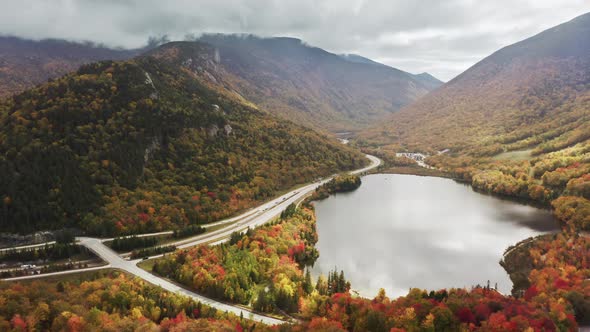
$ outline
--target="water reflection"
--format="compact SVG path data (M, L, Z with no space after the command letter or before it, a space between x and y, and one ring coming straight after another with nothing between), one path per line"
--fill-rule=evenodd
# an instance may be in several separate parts
M368 297L375 296L379 288L384 287L389 295L405 295L410 287L433 289L456 287L469 287L476 284L497 283L500 291L509 293L511 286L509 278L498 263L505 248L527 237L557 229L557 224L549 212L473 192L470 187L458 184L448 179L402 175L372 175L363 178L363 185L354 193L338 194L316 204L318 223L320 257L314 268L314 274L326 273L335 266L344 270L354 289Z

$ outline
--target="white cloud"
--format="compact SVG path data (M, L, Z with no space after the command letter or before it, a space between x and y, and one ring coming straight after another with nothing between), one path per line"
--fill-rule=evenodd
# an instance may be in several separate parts
M312 0L120 0L0 0L0 33L30 38L59 38L100 42L112 46L139 47L151 36L169 35L171 39L181 39L188 34L198 34L203 32L252 33L264 36L288 36L301 38L310 44L338 53L358 53L410 72L428 71L442 79L448 80L477 61L501 47L520 40L589 11L590 3L586 0L489 0L485 1L465 0L326 0L322 1Z

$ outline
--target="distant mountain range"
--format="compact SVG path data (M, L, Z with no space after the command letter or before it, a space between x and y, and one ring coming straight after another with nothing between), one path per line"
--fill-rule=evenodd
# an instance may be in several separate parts
M480 155L491 155L506 150L537 148L538 152L553 151L590 138L590 14L585 14L571 21L547 30L537 35L502 49L487 57L435 91L391 116L384 122L366 131L361 136L371 142L383 145L391 144L393 149L426 150L440 150L448 148Z
M414 74L406 73L411 76L415 79L427 86L432 90L436 89L444 83L430 74L425 72L420 74ZM384 66L390 68L394 68L375 61L356 54L340 54L340 57L350 62L368 64L380 66Z
M83 64L103 60L119 60L128 59L142 53L146 49L128 50L118 50L86 43L77 43L60 40L44 40L36 41L23 39L15 37L0 36L0 98L15 94L40 83L45 82L49 79L56 78L76 70Z
M342 57L308 45L297 39L289 38L260 38L249 35L204 35L198 41L214 45L217 56L214 68L198 62L199 54L182 54L195 61L192 66L205 68L210 77L224 84L223 88L233 91L256 104L269 112L312 128L331 131L355 131L374 123L387 114L395 112L439 86L441 82L426 74L413 75L359 56ZM75 70L82 64L103 60L126 60L148 51L151 47L134 50L119 50L93 45L54 40L31 41L12 37L0 37L0 97L15 94L35 85ZM179 43L173 43L168 47L178 47Z
M232 89L270 112L277 114L301 124L332 131L354 131L364 127L414 101L427 93L432 89L430 84L426 84L412 75L394 68L347 60L338 55L327 52L319 48L309 46L295 38L260 38L253 36L224 35L214 34L202 36L199 41L215 46L220 55L217 68L222 67L226 73L232 76L231 82L225 82L227 88ZM215 76L214 69L209 74Z

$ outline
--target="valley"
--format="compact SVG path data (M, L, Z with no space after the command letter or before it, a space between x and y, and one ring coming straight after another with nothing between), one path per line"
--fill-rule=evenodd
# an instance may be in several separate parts
M91 5L76 0L50 8L33 5L26 15L44 12L43 19L15 21L9 15L0 37L0 318L0 331L369 331L374 332L535 331L583 331L590 323L590 25L590 6L525 4L435 3L424 6L378 1L357 4L280 2L260 6L246 1L190 4L177 2L144 6L98 2ZM16 3L1 5L5 12L19 12ZM83 16L86 24L69 25Z

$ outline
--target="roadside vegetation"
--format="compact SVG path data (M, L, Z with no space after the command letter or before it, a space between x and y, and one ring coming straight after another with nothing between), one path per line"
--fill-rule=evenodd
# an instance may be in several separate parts
M9 264L14 263L35 261L44 261L42 262L59 260L76 257L84 253L87 255L85 248L83 248L75 244L66 244L57 243L53 244L48 244L42 247L21 249L12 249L0 251L0 263Z
M145 253L150 252L158 252L160 253L172 251L171 246L166 244L176 240L186 238L203 234L208 230L200 225L190 225L180 229L176 229L170 234L163 234L151 236L134 236L136 235L117 237L110 241L105 241L105 244L115 251L121 253L133 251L137 254L137 252L141 251Z
M110 241L105 243L113 250L119 252L128 252L137 249L141 249L155 246L161 241L159 236L147 236L143 237L133 236L129 236L127 237L117 237Z
M230 314L221 312L186 297L163 291L156 287L117 271L85 273L81 276L73 276L30 281L0 283L0 331L155 331L269 331L268 327Z
M133 259L143 258L157 255L175 251L176 250L176 246L172 245L168 245L166 246L157 246L148 248L133 250L131 253L130 258Z
M332 194L340 192L347 192L356 190L361 184L361 180L358 175L344 174L335 177L326 183L320 186L312 195L309 200L317 200L324 199L328 197Z
M48 273L88 267L92 265L100 264L101 260L97 258L94 254L85 248L75 243L73 234L66 232L58 232L56 235L56 242L37 247L27 248L0 250L0 278L8 278L36 274Z
M187 250L181 250L156 261L153 267L153 272L173 279L198 292L217 299L251 306L260 311L282 313L297 313L299 298L306 295L312 288L310 275L303 270L312 265L318 257L318 253L314 246L317 240L315 229L315 217L310 206L297 208L291 206L283 216L274 222L243 234L235 233L230 237L229 243L216 246L201 245Z

